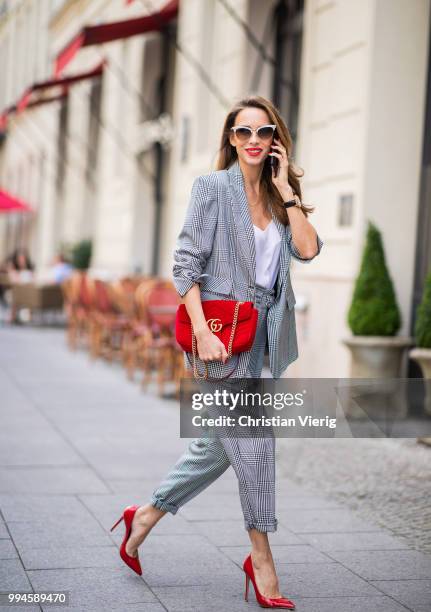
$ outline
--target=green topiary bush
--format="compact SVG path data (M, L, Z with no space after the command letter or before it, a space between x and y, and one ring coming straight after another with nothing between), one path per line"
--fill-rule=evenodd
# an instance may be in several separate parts
M92 244L91 240L82 240L75 244L72 249L72 264L75 269L82 270L86 270L89 268L91 259L92 251Z
M401 317L396 298L392 281L386 266L381 234L375 225L369 221L364 249L359 274L356 280L351 304L348 311L347 320L349 327L354 335L373 336L395 336L401 325Z
M417 317L415 324L415 331L416 345L421 348L431 348L431 270L426 277L424 290L421 302L418 307Z

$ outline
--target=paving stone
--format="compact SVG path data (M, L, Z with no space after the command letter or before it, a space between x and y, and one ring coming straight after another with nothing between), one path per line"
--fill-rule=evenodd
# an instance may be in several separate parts
M9 559L13 559L18 558L17 552L12 540L8 539L0 539L0 560Z
M139 492L143 490L143 486L151 487L155 488L156 484L154 477L150 477L147 471L146 477L137 479L129 478L125 479L117 478L116 479L106 478L105 481L107 485L114 494L125 494L133 496L136 496Z
M406 608L388 597L376 597L363 596L359 597L347 597L337 598L333 597L319 598L302 598L299 597L294 600L297 612L363 612L367 611L372 612L406 612Z
M10 522L8 524L12 537L19 551L21 551L31 548L42 548L51 546L66 547L72 547L78 545L90 545L97 546L112 545L112 540L99 524L95 521L90 524L79 521L54 519L41 520Z
M108 606L104 603L98 605L94 603L89 607L80 605L79 607L69 606L66 608L58 606L48 605L50 606L42 606L43 612L51 612L54 610L65 610L68 612L124 612L126 604L127 612L164 612L167 610L159 603L154 602L148 603L132 603L128 602L125 604L121 604L114 606Z
M283 509L292 510L312 510L335 509L342 510L343 506L334 500L328 500L321 497L312 495L308 496L297 496L285 493L281 491L276 493L276 506L277 510L285 510Z
M223 582L214 581L216 584L210 582L204 585L198 586L152 587L155 593L165 607L170 612L224 612L225 610L231 612L251 612L250 602L244 601L244 588L243 581L238 580L238 585L236 593L227 593Z
M25 384L26 394L32 398L32 402L38 405L43 405L47 406L55 404L59 404L81 410L90 404L97 404L102 408L108 396L111 403L116 402L120 405L124 405L128 397L136 396L136 389L131 385L125 386L110 378L104 377L101 381L94 380L86 381L87 380L74 381L69 379L61 381L51 381L47 385L47 381L39 380ZM91 365L89 369L91 372Z
M229 610L250 612L250 602L245 602L244 597L244 571L233 564L229 574L216 574L212 577L208 576L207 581L198 584L167 586L158 585L151 587L155 594L167 608L170 611L186 612L190 610L208 610L212 612L222 612Z
M9 427L0 433L0 466L4 467L9 466L63 465L83 466L83 461L79 456L61 436L56 433L51 431L47 431L46 425L36 430L27 423L26 428L24 431L19 427L17 429Z
M314 533L337 532L341 531L346 532L362 532L379 531L379 527L363 520L355 516L355 514L347 510L303 510L280 511L278 514L279 518L295 533Z
M13 406L13 413L17 415L24 413L31 414L33 410L31 402L17 385L10 378L10 376L3 373L1 377L0 382L2 393L2 411L7 415L6 407Z
M332 558L338 561L359 575L368 580L387 580L420 579L431 578L431 556L425 554L415 550L401 550L382 551L378 550L376 551L349 551L345 552L333 551L328 553Z
M283 454L287 455L287 460L284 462L282 458L277 462L278 474L276 481L276 488L277 492L283 495L287 495L293 498L296 497L309 497L311 498L316 497L316 492L307 490L307 488L297 483L291 478L286 477L285 471L289 468L288 450L283 447ZM287 440L276 439L277 449L280 444L288 442Z
M271 543L271 549L275 564L282 563L288 563L292 564L297 563L331 563L331 558L324 554L320 553L312 547L307 545L282 545ZM250 552L250 546L224 546L218 548L242 568L243 562Z
M70 495L54 495L14 494L0 493L0 508L4 517L7 522L27 521L47 519L51 519L55 516L58 520L79 519L85 521L94 520L88 510L78 497Z
M0 522L0 539L7 538L9 538L10 537L5 524L1 521Z
M139 480L141 477L144 481L145 475L149 473L146 464L145 457L137 457L134 451L125 452L121 451L114 458L111 451L107 450L103 457L97 457L90 452L84 450L82 441L77 443L77 447L80 451L85 453L89 461L97 472L103 477L104 482L111 479L115 479L126 473L132 478ZM154 478L153 485L154 489L166 472L174 465L174 460L169 462L167 468L160 475L160 477ZM142 485L134 491L134 495L139 496L142 489ZM131 440L130 445L135 449L139 447L138 441L134 444ZM100 431L94 431L94 438L101 436ZM90 488L84 491L80 491L80 493L91 493ZM156 456L152 460L157 461ZM98 492L95 488L93 492ZM93 444L90 440L89 444Z
M200 611L221 612L226 610L243 611L259 609L251 583L250 582L249 602L244 602L244 585L238 576L233 587L227 582L202 586L176 587L154 587L154 592L170 612L196 612ZM336 597L314 598L294 598L286 589L281 592L288 597L294 599L297 610L303 612L361 612L368 610L375 612L405 612L405 608L388 597L382 596L372 597L366 596L334 598Z
M123 606L123 610L127 610L127 602L136 603L158 603L156 598L140 577L125 566L123 571L115 568L88 568L44 570L29 570L28 574L33 585L35 591L68 591L70 595L70 606L80 610L87 608L91 609L114 605Z
M4 612L2 611L9 612L40 612L41 608L39 606L29 605L31 604L27 604L23 606L19 605L7 606L0 605L0 612Z
M220 547L225 546L240 546L245 545L250 546L250 538L244 524L244 519L238 520L210 521L193 521L193 525L194 529L203 535L216 546ZM302 542L299 537L281 526L279 526L277 532L273 532L269 534L270 543L283 544L301 544Z
M336 551L353 550L357 551L364 550L388 550L409 549L407 540L399 537L395 537L389 534L383 532L379 533L373 532L368 533L364 532L354 533L342 533L301 534L301 539L309 543L314 547L322 551Z
M428 612L431 608L431 580L428 579L424 580L389 580L387 581L377 580L370 583L380 590L401 603L405 605L414 612Z
M0 564L0 591L23 591L32 590L30 583L19 559L3 559Z
M118 547L113 544L110 546L80 546L73 543L67 547L26 548L20 551L21 560L26 570L42 569L102 567L111 567L124 568L124 563L119 556Z
M277 571L281 591L294 600L298 597L338 597L342 598L350 596L375 596L383 594L365 580L357 576L349 570L336 563L295 564L287 563L277 563Z
M109 492L106 486L99 478L91 468L71 466L67 467L0 468L0 493L7 492L5 493L71 494L103 492Z
M151 586L172 586L201 585L210 583L217 576L230 575L235 569L235 564L206 540L203 536L196 535L192 536L160 536L148 539L140 552L140 559L146 583Z

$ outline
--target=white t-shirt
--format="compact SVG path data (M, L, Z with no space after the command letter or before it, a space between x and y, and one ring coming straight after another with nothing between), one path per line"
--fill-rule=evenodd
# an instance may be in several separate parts
M276 225L272 219L268 226L263 230L254 225L256 260L256 283L268 289L273 288L278 274L281 244L281 237Z

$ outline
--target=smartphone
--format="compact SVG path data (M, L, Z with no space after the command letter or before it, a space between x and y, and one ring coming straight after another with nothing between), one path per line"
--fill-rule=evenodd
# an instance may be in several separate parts
M270 158L270 162L271 170L274 169L274 172L276 178L278 176L279 166L279 159L276 157L271 155ZM274 137L276 137L278 138L277 134L275 131Z
M275 177L277 177L279 169L279 160L278 158L274 156L270 156L270 161L271 169L275 169L274 170Z

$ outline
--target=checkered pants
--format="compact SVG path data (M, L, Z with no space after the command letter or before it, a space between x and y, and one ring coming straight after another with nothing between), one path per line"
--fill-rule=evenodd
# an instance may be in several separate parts
M159 486L153 492L150 503L156 507L175 514L181 506L198 494L214 481L231 466L237 475L241 505L247 530L254 528L262 532L274 532L277 528L277 520L275 516L275 440L274 436L256 437L248 436L243 425L237 428L228 427L218 437L205 437L194 439ZM274 300L274 289L269 290L256 284L255 305L259 312L257 330L250 357L248 377L259 378L261 374L267 339L267 310ZM211 417L222 413L227 408L213 407L207 411ZM199 381L202 392L208 392L212 384L207 381Z

